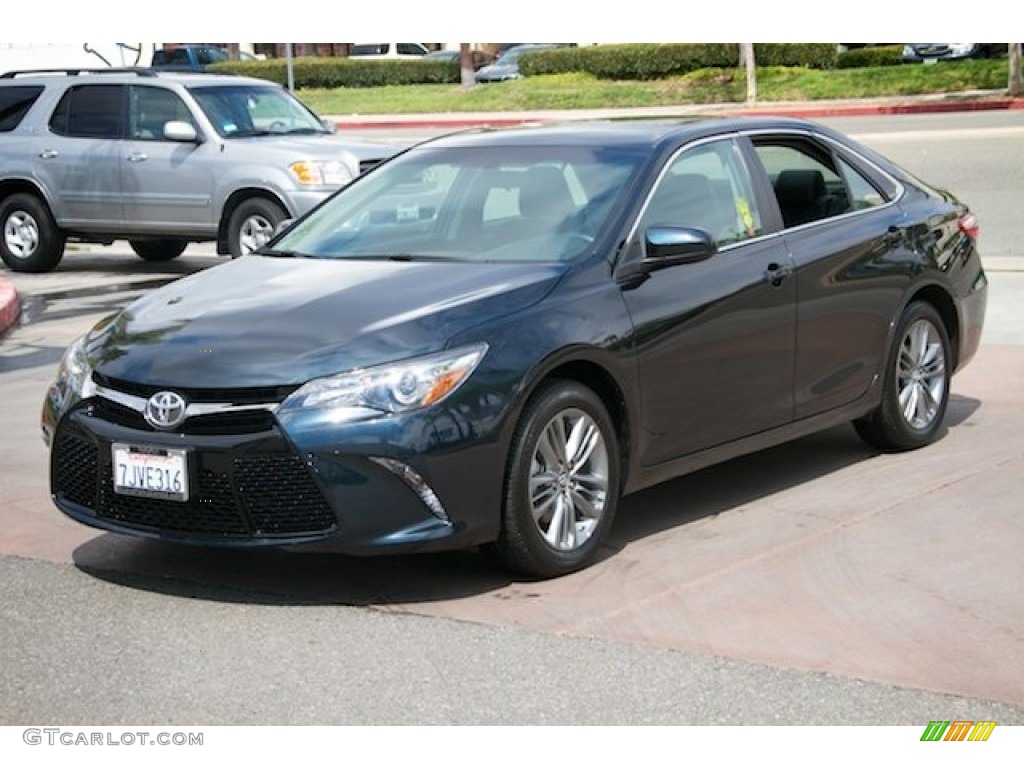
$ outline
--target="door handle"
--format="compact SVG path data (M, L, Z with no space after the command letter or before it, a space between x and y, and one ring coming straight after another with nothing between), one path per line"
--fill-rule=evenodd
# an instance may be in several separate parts
M39 153L39 157L43 159L51 159L56 157L60 154L57 150L53 149L44 149Z
M148 159L148 157L145 153L139 152L133 152L125 158L130 162L142 162Z
M780 264L772 261L768 266L763 274L763 279L775 287L780 286L785 279L792 273L791 267L785 264Z

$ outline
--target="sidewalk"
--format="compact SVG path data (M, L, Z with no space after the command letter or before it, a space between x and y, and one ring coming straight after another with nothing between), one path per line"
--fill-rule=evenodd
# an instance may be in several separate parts
M1024 109L1024 98L1012 98L999 91L973 91L948 94L813 102L768 102L754 106L739 103L612 109L562 110L521 112L488 112L376 115L337 115L328 117L342 130L355 129L402 129L425 128L456 129L483 126L509 126L540 122L618 118L666 118L699 115L774 115L811 118L930 113L965 111ZM20 301L14 285L0 272L0 335L16 322L20 313ZM1016 260L1009 267L1015 271L1021 268Z

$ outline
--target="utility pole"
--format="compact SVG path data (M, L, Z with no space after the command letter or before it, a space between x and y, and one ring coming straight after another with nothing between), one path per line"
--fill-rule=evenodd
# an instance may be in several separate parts
M1024 94L1024 74L1022 74L1022 43L1009 43L1008 56L1009 71L1008 82L1008 94L1015 97Z

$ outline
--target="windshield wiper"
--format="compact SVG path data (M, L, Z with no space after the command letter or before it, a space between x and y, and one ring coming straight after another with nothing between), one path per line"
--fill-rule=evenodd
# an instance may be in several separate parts
M289 250L281 250L262 246L255 249L250 253L257 255L279 258L313 258L312 256L301 252Z

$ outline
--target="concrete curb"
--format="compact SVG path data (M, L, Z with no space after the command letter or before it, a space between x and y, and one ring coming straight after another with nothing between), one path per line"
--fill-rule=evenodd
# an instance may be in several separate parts
M21 307L20 298L13 284L0 274L0 337L10 327L16 322L20 315Z
M850 117L881 115L943 113L953 112L1024 109L1024 98L1016 98L984 92L932 95L913 98L897 98L835 102L766 103L753 108L742 104L688 105L668 107L517 112L368 115L330 116L339 130L366 129L470 128L483 126L500 127L524 125L528 123L625 117L670 118L699 114L712 115L786 116L805 118Z

